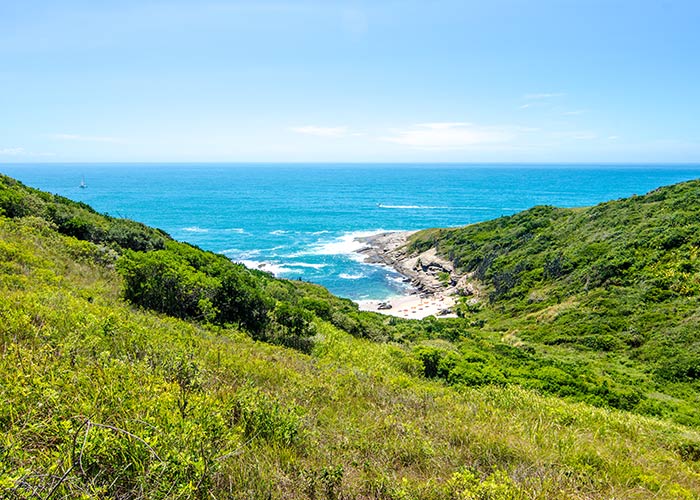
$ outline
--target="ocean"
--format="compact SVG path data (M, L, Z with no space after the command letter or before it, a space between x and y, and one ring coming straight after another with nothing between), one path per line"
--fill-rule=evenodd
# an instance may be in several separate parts
M363 246L354 238L386 231L459 226L496 218L543 204L565 207L585 206L649 191L657 187L700 177L700 165L573 165L378 164L162 164L32 164L0 165L0 171L28 185L89 204L102 213L133 219L162 229L175 238L224 255L235 261L290 279L301 279L323 285L335 294L353 299L382 299L405 292L407 286L393 270L364 263L356 251ZM82 178L89 187L79 188Z

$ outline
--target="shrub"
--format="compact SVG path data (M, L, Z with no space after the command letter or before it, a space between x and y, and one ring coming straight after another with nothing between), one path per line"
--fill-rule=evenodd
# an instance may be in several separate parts
M262 334L269 322L268 314L274 304L272 300L264 294L255 278L242 266L232 264L219 275L220 286L216 291L213 302L218 311L217 320L221 324L235 323L255 335Z
M433 378L438 376L438 367L446 351L432 347L420 345L414 348L413 353L416 358L422 363L424 377Z
M118 268L124 277L124 294L126 299L143 307L181 318L193 318L202 319L211 314L210 306L220 285L216 279L206 275L181 262L166 250L147 253L129 252L118 261Z

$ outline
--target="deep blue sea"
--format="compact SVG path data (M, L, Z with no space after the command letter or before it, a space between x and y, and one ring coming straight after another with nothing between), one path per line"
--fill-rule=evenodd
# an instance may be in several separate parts
M338 295L355 299L378 299L403 292L402 278L388 269L363 263L355 252L362 246L353 238L382 231L465 225L515 213L541 203L564 207L584 206L650 191L657 187L700 177L700 165L575 165L337 164L21 164L0 166L0 171L31 186L90 204L98 211L135 220L163 229L179 240L183 240L285 278L308 280L323 285ZM88 188L78 188L83 177Z

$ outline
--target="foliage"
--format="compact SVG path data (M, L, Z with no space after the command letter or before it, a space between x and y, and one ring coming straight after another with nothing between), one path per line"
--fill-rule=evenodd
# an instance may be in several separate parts
M54 224L59 232L82 240L110 245L117 249L130 249L138 251L146 251L164 248L165 241L170 238L164 232L127 219L120 219L98 214L86 204L30 188L11 178L0 174L0 215L11 217L38 216Z
M414 235L410 246L415 252L433 248L481 283L482 299L479 308L464 303L457 310L472 324L479 325L478 336L491 354L490 371L499 370L505 380L543 391L596 404L669 417L685 423L700 425L700 415L691 408L699 403L700 387L697 360L699 356L697 302L700 292L700 180L657 189L646 195L608 202L585 209L565 209L543 206L487 222L459 228L425 230ZM493 343L505 341L522 353L504 350ZM445 372L445 380L457 381L454 368ZM460 340L463 346L473 348L474 338Z
M672 420L696 425L697 379L693 356L698 330L694 295L680 295L661 281L629 286L620 277L613 291L592 284L584 295L567 291L567 279L583 272L571 259L573 251L565 245L539 267L537 253L518 271L506 266L519 287L529 282L546 300L531 303L510 290L455 319L411 321L365 313L316 285L275 279L145 228L138 234L154 244L146 249L105 236L122 222L95 213L87 207L24 187L3 177L0 193L0 335L0 498L379 498L384 499L497 498L699 498L699 432ZM664 239L655 263L681 258L693 236L679 226L677 235ZM545 209L528 224L535 233L548 226L537 217L559 217L556 209ZM602 264L595 246L585 257ZM62 223L55 214L73 210L73 216ZM610 408L626 409L655 416L651 418ZM693 276L688 264L673 268ZM481 265L484 276L491 276L491 265ZM485 236L480 244L498 247Z

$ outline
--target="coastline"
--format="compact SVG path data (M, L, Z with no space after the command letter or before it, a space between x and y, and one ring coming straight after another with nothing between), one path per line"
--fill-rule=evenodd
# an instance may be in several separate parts
M357 252L364 256L364 262L389 266L405 277L411 283L412 291L404 295L399 295L382 300L357 300L360 310L376 312L383 314L411 319L422 319L429 316L434 316L439 318L456 317L454 307L459 296L477 296L477 290L468 280L468 276L461 275L456 272L452 263L438 256L434 248L421 253L411 253L408 247L409 238L418 231L406 231L404 232L387 232L356 239L366 245Z

